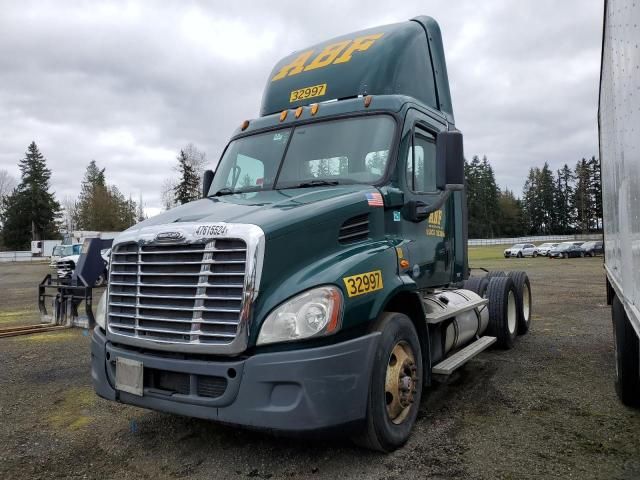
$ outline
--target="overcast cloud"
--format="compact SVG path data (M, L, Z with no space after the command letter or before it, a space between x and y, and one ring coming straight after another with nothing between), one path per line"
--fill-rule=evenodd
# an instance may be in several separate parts
M245 118L257 117L263 88L274 62L293 51L340 34L427 14L436 18L442 29L457 126L465 133L465 156L486 155L494 165L498 183L520 192L528 168L548 161L553 169L597 153L597 100L603 6L600 1L520 1L494 0L459 2L387 1L302 3L297 1L249 2L107 2L19 1L0 0L0 166L18 177L17 163L32 140L36 141L53 171L52 184L59 199L78 194L84 169L92 158L105 168L108 181L136 199L141 192L149 212L158 211L161 182L170 175L178 150L189 142L205 152L214 166L231 133Z

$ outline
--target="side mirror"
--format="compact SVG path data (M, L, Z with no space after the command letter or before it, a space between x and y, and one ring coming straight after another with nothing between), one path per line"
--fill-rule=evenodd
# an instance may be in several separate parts
M213 180L214 176L214 172L211 170L206 170L203 175L203 181L202 194L203 198L207 196Z
M437 189L442 191L449 190L462 190L464 183L464 167L463 144L463 136L461 132L457 130L445 131L438 134L436 140L436 185Z

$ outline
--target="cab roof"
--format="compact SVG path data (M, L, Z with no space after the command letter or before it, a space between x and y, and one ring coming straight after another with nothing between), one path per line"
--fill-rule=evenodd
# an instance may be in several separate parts
M263 94L260 116L265 116L285 110L320 102L346 99L364 95L400 95L414 98L417 102L442 112L450 123L454 121L440 29L436 21L432 17L421 16L405 22L372 28L334 38L311 47L295 52L279 61L272 70Z

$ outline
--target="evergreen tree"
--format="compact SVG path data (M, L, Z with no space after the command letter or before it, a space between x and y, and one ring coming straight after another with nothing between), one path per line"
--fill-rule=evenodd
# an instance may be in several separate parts
M130 199L126 199L120 192L116 186L109 186L106 181L105 170L99 168L93 159L87 167L82 184L80 196L74 208L74 223L78 229L93 231L121 231L127 229L138 221L138 209L135 202Z
M545 162L544 167L539 171L538 186L538 203L540 208L541 226L539 233L546 234L557 233L556 229L557 225L556 213L554 207L554 200L555 186L552 172L547 162Z
M56 220L60 213L60 205L55 199L54 194L49 192L51 172L46 165L46 160L33 141L28 147L25 157L19 163L21 174L21 181L17 188L4 199L0 222L3 226L3 237L4 243L8 248L15 249L28 248L30 240L38 240L54 238L58 236Z
M183 149L177 157L178 163L178 169L180 176L179 182L174 188L174 196L176 204L184 204L197 199L200 198L200 179L194 167Z
M572 232L573 218L573 210L571 207L571 200L573 193L572 183L574 178L571 170L566 163L563 168L557 171L557 176L555 182L554 205L556 216L557 233L566 234Z
M522 235L525 229L523 222L523 214L521 201L515 197L512 191L505 189L504 191L500 191L498 200L499 208L499 223L498 227L500 236L518 236Z
M523 211L527 234L534 234L539 232L542 227L542 209L539 201L538 188L538 182L540 175L540 169L531 167L529 171L527 178L523 187L523 195L522 199Z
M592 208L591 215L592 213L591 225L594 230L598 231L602 230L602 219L603 215L602 196L601 170L600 159L593 156L588 162L590 174L589 191L592 203Z
M590 189L591 183L591 172L587 161L584 158L580 161L576 163L575 174L576 183L572 198L572 207L575 212L576 226L579 232L586 233L589 231L590 224L593 217L593 207Z
M465 162L465 168L469 231L469 236L473 238L494 237L499 234L499 190L496 183L494 171L485 155L481 162L478 156L474 156L471 162Z

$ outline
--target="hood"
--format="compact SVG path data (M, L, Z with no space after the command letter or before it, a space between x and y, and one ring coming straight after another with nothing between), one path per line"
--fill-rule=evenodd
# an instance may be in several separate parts
M297 189L271 190L206 198L177 207L142 222L130 228L126 232L131 232L144 227L183 222L193 222L214 223L219 222L252 224L261 227L267 237L279 235L304 226L306 220L313 219L314 223L321 223L335 218L336 211L352 210L356 211L369 209L366 193L377 192L376 188L366 185L339 185Z
M61 257L56 260L59 262L63 262L72 261L76 264L79 259L80 255L71 255L67 256Z

